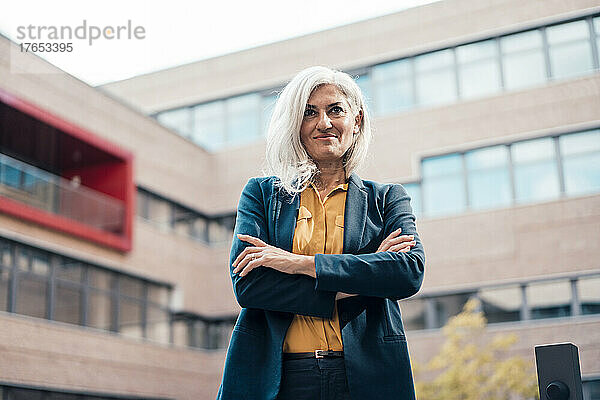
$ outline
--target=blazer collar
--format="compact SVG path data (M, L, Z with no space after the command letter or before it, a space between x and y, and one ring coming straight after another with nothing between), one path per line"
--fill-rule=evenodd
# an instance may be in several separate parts
M353 173L349 176L347 196L345 208L344 229L344 243L343 247L344 253L354 253L358 251L360 247L366 222L367 210L367 192L362 180L357 174ZM300 201L300 195L290 196L280 189L276 191L276 198L274 210L274 221L275 245L287 251L292 251L293 242L293 238Z
M367 192L362 180L354 172L350 176L346 201L344 221L344 243L343 245L344 253L356 253L360 248L366 223L367 211Z

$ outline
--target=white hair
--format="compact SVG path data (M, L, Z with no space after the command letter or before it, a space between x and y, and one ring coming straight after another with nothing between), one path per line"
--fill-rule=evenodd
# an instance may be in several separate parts
M335 85L346 98L354 118L362 111L362 118L358 133L353 136L353 143L344 156L344 163L346 178L361 165L365 158L373 135L368 111L361 91L353 78L346 73L320 66L313 66L305 69L298 73L286 86L278 97L268 128L266 151L266 174L275 176L279 178L281 187L291 195L302 191L319 171L316 164L311 158L302 144L300 137L300 130L308 99L315 89L326 84Z

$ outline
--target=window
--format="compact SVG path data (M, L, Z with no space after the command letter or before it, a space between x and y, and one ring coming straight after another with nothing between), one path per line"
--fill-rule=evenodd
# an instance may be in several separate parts
M10 282L10 271L13 267L12 246L7 242L0 240L0 311L8 311L8 301Z
M167 286L119 273L112 272L83 262L0 238L0 310L14 312L39 318L46 318L67 323L87 326L98 329L116 331L124 335L136 337L143 337L166 343L170 340L169 288ZM16 284L15 305L9 301L9 287ZM11 254L16 254L14 266L4 266L11 263Z
M565 186L565 192L569 195L577 195L590 193L600 190L600 129L580 133L564 135L559 138L560 148Z
M462 311L465 304L475 293L466 293L447 295L439 296L428 299L433 303L433 316L432 320L433 324L432 328L440 328L444 326L452 316L459 314Z
M598 54L598 58L600 58L600 17L597 17L593 19L593 25L595 36L596 47L597 51L596 54Z
M537 30L534 30L502 37L500 41L503 56L502 57L504 76L504 82L505 88L511 90L539 84L546 81L546 69L541 31Z
M192 132L191 125L191 113L188 107L181 108L162 112L157 115L157 119L160 123L166 127L175 131L181 135L185 137L190 137Z
M580 278L577 283L579 300L581 305L581 310L582 314L600 314L600 276L593 276L591 277Z
M225 111L225 102L220 100L198 105L192 108L194 125L194 131L191 138L194 142L210 151L219 148L226 140Z
M90 289L89 294L87 316L87 325L91 327L106 330L114 330L112 321L113 309L112 295L113 283L112 273L98 269L90 269L88 272Z
M8 311L8 300L10 277L10 271L6 268L0 267L0 311Z
M25 248L20 248L17 252L17 265L18 269L17 280L17 291L15 312L21 314L39 318L46 318L47 314L47 293L50 265L50 257L46 254L33 249Z
M507 205L512 202L512 196L511 183L509 173L509 154L507 146L494 146L486 148L467 152L465 156L467 171L469 206L473 209L483 209Z
M418 104L428 106L448 103L457 100L457 95L456 78L454 64L454 53L452 49L446 49L414 57L415 68L417 95Z
M385 115L412 107L414 104L414 100L412 72L412 60L405 59L374 66L371 70L371 80L373 88L373 95L374 113L377 115Z
M363 94L364 100L369 110L373 110L373 98L372 79L368 72L363 73L359 74L355 81L361 90L362 94ZM377 67L372 67L375 68Z
M424 299L420 298L414 298L416 299L403 300L400 304L402 315L402 319L404 326L404 330L421 330L426 328L425 314L425 310L426 304Z
M497 42L494 40L487 40L481 42L460 46L456 48L459 78L459 88L461 97L466 99L478 97L498 92L500 92L501 86Z
M254 93L233 97L227 100L227 141L231 144L243 144L254 140L260 135L261 101L261 95Z
M527 304L529 306L532 319L536 319L562 317L571 316L571 286L568 280L561 281L534 283L528 286L526 290Z
M587 21L583 20L552 26L546 28L546 33L549 49L549 54L551 71L553 78L563 78L583 74L593 69L592 51Z
M506 287L481 289L478 293L479 300L480 298L482 310L486 318L489 323L495 323L513 321L517 321L521 320L520 311L523 299L521 286L515 285Z
M210 349L227 348L236 318L211 320L196 315L186 314L177 314L173 316L173 342L177 345Z
M511 146L515 185L516 202L521 202L542 201L558 197L560 191L557 165L556 161L554 141L552 138L543 138L516 143Z
M586 400L600 400L600 377L595 379L586 379L582 381L583 389L583 398Z
M423 203L424 211L427 216L434 216L450 214L460 212L466 208L465 187L462 157L458 154L452 154L443 156L430 158L423 160L422 165L423 181L422 186Z
M406 190L411 199L410 204L413 210L413 214L420 217L422 210L422 206L421 189L419 183L407 183L402 185Z
M126 336L142 338L144 334L143 318L144 309L143 311L145 292L144 283L139 280L124 276L119 276L119 295L118 332Z
M169 226L171 221L171 211L169 203L157 197L148 196L147 201L147 206L148 214L147 219L152 222L160 226L165 227Z
M138 188L138 213L144 219L156 225L162 229L170 229L174 232L208 244L217 244L221 245L228 242L231 238L235 221L235 213L230 214L217 217L208 217L192 209L186 207L141 188Z
M16 303L15 313L21 314L39 318L46 318L47 314L46 310L47 300L47 289L48 283L44 276L40 276L32 274L26 274L20 273L18 277Z
M263 136L267 136L268 128L278 97L278 93L274 91L270 91L269 94L262 97L262 124Z

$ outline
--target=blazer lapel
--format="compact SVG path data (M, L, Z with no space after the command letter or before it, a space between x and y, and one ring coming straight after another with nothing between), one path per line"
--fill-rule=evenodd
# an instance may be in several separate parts
M344 253L354 253L359 251L366 223L367 211L367 193L361 179L353 172L349 179L348 190L345 208L344 227L344 242L343 247Z
M275 211L274 216L275 246L290 252L292 251L293 239L293 235L295 230L297 215L300 203L300 195L291 196L287 194L281 189L277 190Z

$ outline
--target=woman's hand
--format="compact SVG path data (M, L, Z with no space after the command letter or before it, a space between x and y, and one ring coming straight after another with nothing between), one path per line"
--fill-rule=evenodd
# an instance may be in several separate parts
M385 239L383 241L377 250L377 252L391 251L394 252L406 252L410 251L411 247L415 246L416 242L414 239L414 235L400 235L401 231L401 228L394 231Z
M249 235L238 234L237 237L242 241L247 242L253 245L245 248L238 256L233 263L233 273L238 273L242 277L246 276L252 270L260 266L271 268L287 274L304 274L312 277L316 277L314 257L295 254L267 244L260 239Z

